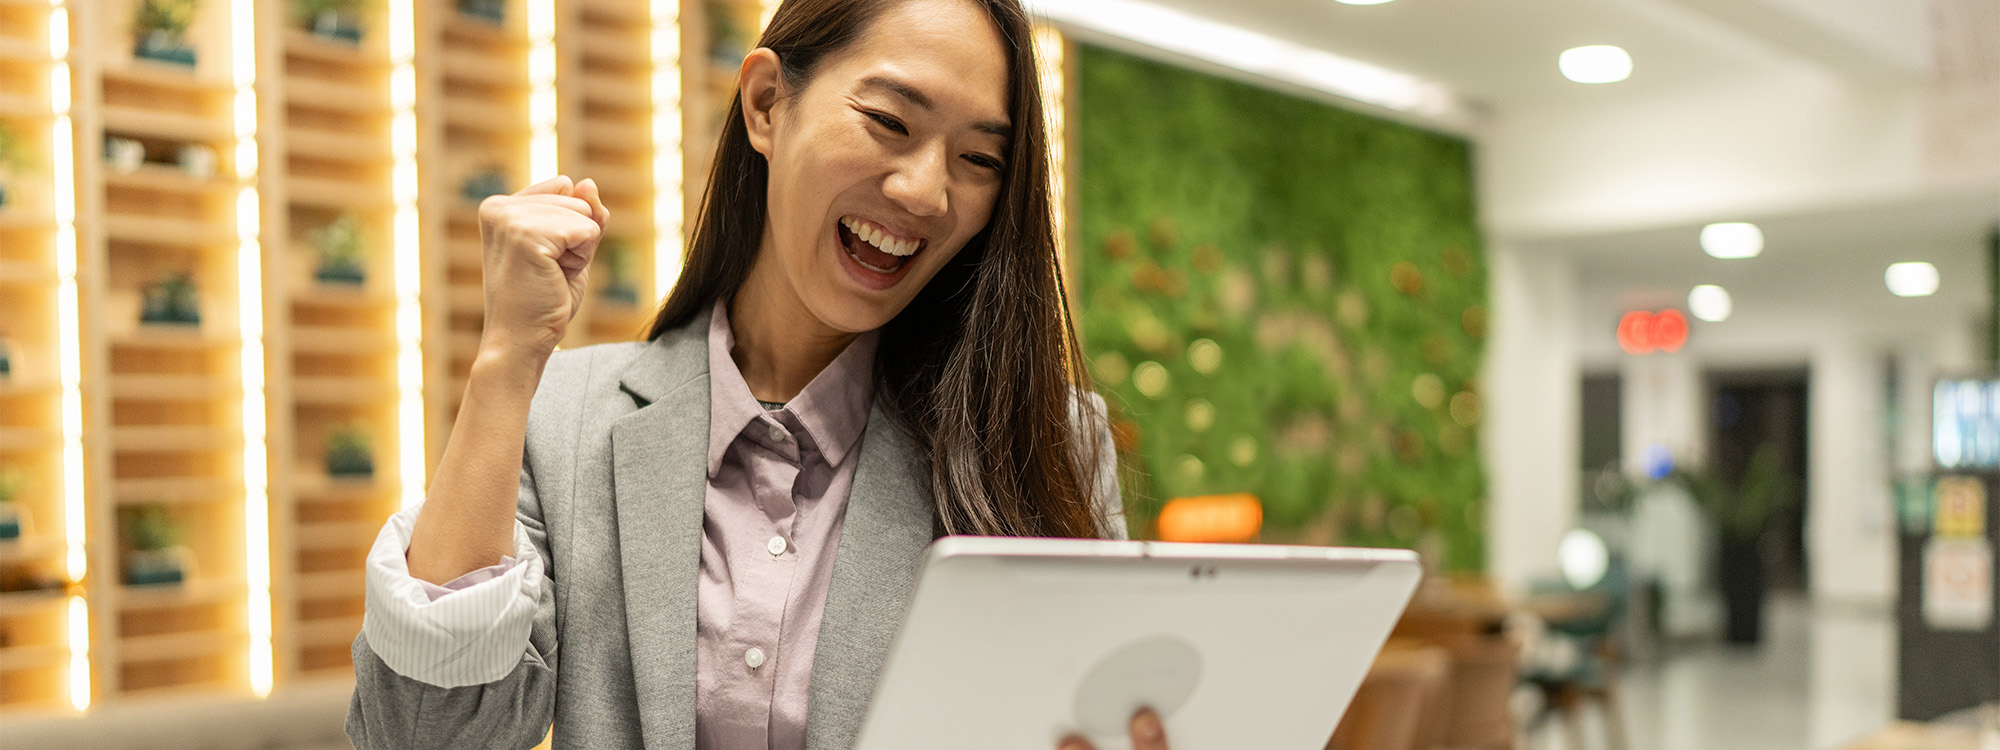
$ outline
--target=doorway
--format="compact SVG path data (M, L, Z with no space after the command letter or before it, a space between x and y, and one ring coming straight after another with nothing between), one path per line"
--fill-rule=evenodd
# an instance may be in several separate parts
M1781 472L1787 476L1787 493L1771 520L1762 548L1766 585L1770 591L1805 592L1810 584L1805 531L1808 492L1809 372L1804 369L1708 372L1710 414L1709 467L1724 487L1740 487L1754 457L1761 449L1773 452Z

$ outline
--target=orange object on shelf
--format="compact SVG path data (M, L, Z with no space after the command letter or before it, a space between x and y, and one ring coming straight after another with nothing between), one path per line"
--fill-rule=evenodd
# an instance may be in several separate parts
M1189 542L1242 542L1254 539L1261 530L1262 516L1261 503L1256 496L1248 493L1227 494L1178 498L1168 502L1159 515L1157 525L1160 539L1164 541Z

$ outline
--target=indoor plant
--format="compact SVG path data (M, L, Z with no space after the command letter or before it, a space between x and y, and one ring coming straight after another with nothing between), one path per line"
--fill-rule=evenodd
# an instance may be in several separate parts
M367 281L359 222L353 214L346 214L309 234L309 240L319 258L314 277L318 282L328 284L363 285Z
M180 272L157 281L147 287L141 317L141 323L199 326L201 320L197 285L191 272Z
M506 0L457 0L457 7L460 12L471 17L497 25L504 25L506 18Z
M137 57L192 67L196 64L196 52L187 40L187 33L193 23L196 13L196 0L140 0L134 24L135 44L134 53Z
M461 184L461 197L467 202L476 205L487 197L509 193L509 180L504 170L497 166L488 166L467 177Z
M355 424L335 428L328 435L325 454L326 472L329 477L347 479L368 479L373 477L374 471L371 443L368 433L361 425Z
M292 6L294 22L301 28L321 37L357 45L362 37L361 14L361 0L293 0Z
M127 545L125 571L126 583L132 585L179 584L192 577L194 557L191 550L183 544L183 535L178 524L164 506L153 504L131 508L123 513Z
M14 131L9 123L0 120L0 207L4 207L8 204L11 183L28 169L28 148L19 134Z
M1733 644L1754 645L1760 641L1765 590L1763 551L1772 519L1790 507L1795 493L1794 480L1784 472L1781 456L1775 447L1767 444L1757 448L1734 486L1711 473L1682 471L1681 480L1712 520L1717 530L1716 579L1725 607L1727 640Z
M20 471L11 467L0 467L0 540L13 540L23 536L28 522L24 510L15 500L27 481Z
M605 262L606 280L599 293L600 299L608 303L626 306L636 306L639 301L639 293L633 274L633 254L629 245L622 237L606 237L600 250Z

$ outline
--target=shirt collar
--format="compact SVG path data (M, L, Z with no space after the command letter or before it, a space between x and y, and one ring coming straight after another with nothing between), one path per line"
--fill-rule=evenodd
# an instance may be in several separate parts
M807 433L829 466L838 466L858 442L867 424L873 396L873 363L879 335L872 330L856 338L785 407ZM731 355L736 341L729 321L726 300L718 299L709 324L708 341L711 394L710 437L708 456L708 475L718 474L723 457L740 433L767 411L755 400Z

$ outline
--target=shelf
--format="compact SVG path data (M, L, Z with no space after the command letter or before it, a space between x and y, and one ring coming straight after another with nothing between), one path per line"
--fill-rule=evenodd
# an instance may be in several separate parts
M196 631L155 635L121 637L118 641L117 652L120 662L127 663L178 660L221 653L240 646L245 639L242 634L228 631Z
M53 61L48 45L29 39L0 36L0 61L11 61L41 63L48 63Z
M9 378L0 378L0 397L34 397L53 396L60 393L61 387L58 381L46 378L29 378L17 373Z
M313 283L304 285L294 290L291 301L295 307L310 307L344 309L378 309L393 306L396 302L395 298L387 294L376 292L364 285L334 285Z
M513 26L498 26L454 12L448 14L442 24L448 43L452 41L466 41L504 48L526 48L528 43L524 34L517 32Z
M52 117L53 113L47 102L39 97L0 93L0 116L21 119L35 119Z
M0 286L23 286L47 288L60 280L55 269L44 263L0 260Z
M393 113L385 91L378 87L352 84L322 79L287 75L284 80L287 105L319 110L326 110L365 115L384 115Z
M481 100L461 98L447 98L443 105L445 125L449 128L455 128L501 136L513 136L525 138L528 133L527 113L524 108L492 103Z
M297 403L304 405L335 406L365 405L388 400L395 396L395 390L377 379L356 377L302 377L294 377L294 397Z
M393 204L387 193L387 186L377 186L340 180L295 176L287 177L289 202L295 205L305 205L342 210L368 211L392 208Z
M172 375L123 374L111 376L110 392L114 400L155 402L216 400L240 397L240 390L234 382L205 375Z
M112 495L118 505L133 505L167 503L173 504L236 501L242 498L242 484L208 477L150 477L146 478L118 479L112 482Z
M137 350L156 350L197 351L236 346L240 342L236 337L213 334L198 327L179 325L141 324L137 330L122 333L112 336L110 342L114 348Z
M107 187L136 189L192 195L217 194L225 195L233 192L238 187L233 180L220 175L208 178L200 178L189 175L176 166L157 163L147 163L130 172L104 171L104 180Z
M49 534L39 534L0 542L0 563L11 563L41 560L62 554L65 550L64 541L60 536Z
M307 647L333 646L351 643L360 631L363 617L349 617L345 618L300 622L295 631L301 644Z
M199 248L236 243L238 239L233 229L195 219L168 217L109 214L104 219L105 232L109 240L117 242L168 247L188 247Z
M637 114L648 113L652 106L649 80L625 72L612 73L596 71L584 71L581 76L581 87L584 100L587 106L624 110Z
M245 592L246 582L239 578L199 579L178 584L126 585L119 586L117 598L118 607L124 611L147 610L206 605L225 602Z
M483 269L483 247L479 239L472 238L455 238L447 240L447 261L449 266L477 271Z
M453 331L448 334L450 358L455 361L471 362L477 355L481 338L479 331ZM455 380L463 378L463 373L455 374ZM454 382L458 386L462 386L463 382ZM455 390L462 392L462 387Z
M609 0L585 0L580 3L582 17L588 22L599 22L607 24L641 27L651 23L648 13L648 5L642 2L621 2Z
M0 672L9 672L60 667L66 665L70 657L69 649L64 644L40 644L0 648Z
M296 592L302 600L318 600L351 598L365 594L366 583L364 569L350 569L298 574L294 580Z
M329 63L353 65L359 67L387 67L386 61L371 57L367 49L356 45L332 41L300 29L288 29L285 33L285 54L292 57Z
M53 450L61 446L61 433L56 430L20 427L0 427L0 452L19 452Z
M381 523L376 521L357 521L319 524L313 524L311 534L300 534L295 546L302 551L364 549L372 545L381 528Z
M33 212L17 207L0 209L0 230L12 230L32 228L53 228L55 221L54 215L43 212Z
M520 71L500 60L494 55L475 50L447 47L440 51L438 57L444 80L496 87L522 87L525 83L525 78Z
M69 593L61 588L50 590L0 592L0 618L22 617L41 613L51 609L58 609L68 601Z
M101 110L105 130L108 134L147 137L190 142L221 142L235 139L232 124L221 118L203 116L120 105L104 105Z
M287 151L290 156L351 163L377 163L390 161L390 145L386 138L379 136L370 136L300 127L288 129L285 137Z
M209 426L129 426L113 425L109 442L116 453L186 453L219 450L230 441L222 430Z
M650 41L644 34L615 27L610 28L600 27L594 29L585 26L575 34L575 43L582 48L582 55L585 65L601 64L648 71L652 67Z
M367 355L393 352L397 344L389 334L366 329L298 326L292 331L292 347L294 354L321 355Z
M447 292L447 308L450 313L455 315L459 314L484 317L484 305L483 290L476 286L454 286Z
M653 151L652 136L648 128L625 122L600 119L586 121L582 128L585 145L587 149L610 151L644 157Z
M392 484L371 479L345 479L316 474L296 475L293 481L293 493L300 502L366 502L386 498L393 488Z
M652 190L650 174L646 169L621 168L604 165L591 167L592 173L587 176L594 180L603 194L620 196L626 198L650 194Z
M123 65L108 66L101 72L107 84L127 84L174 90L182 94L203 95L229 95L234 93L235 88L232 82L200 78L190 67L154 62L136 58Z

